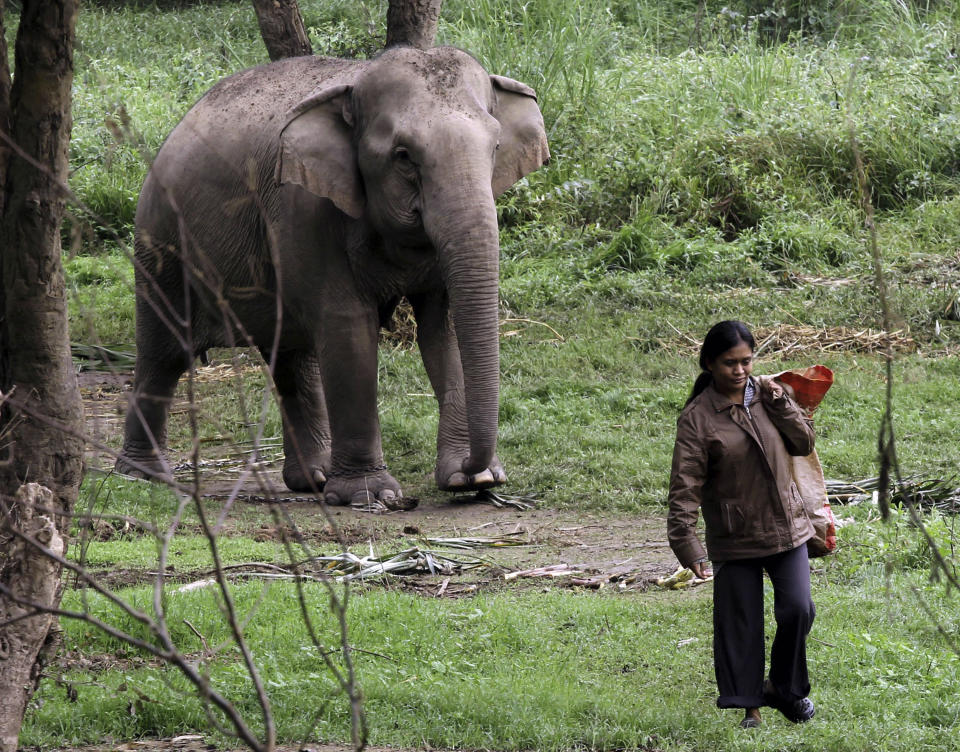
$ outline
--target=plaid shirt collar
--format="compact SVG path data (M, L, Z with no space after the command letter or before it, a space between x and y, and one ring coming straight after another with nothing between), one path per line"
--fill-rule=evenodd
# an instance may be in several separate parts
M746 410L748 415L750 414L749 405L753 402L755 394L755 389L753 379L748 377L744 394L744 407Z

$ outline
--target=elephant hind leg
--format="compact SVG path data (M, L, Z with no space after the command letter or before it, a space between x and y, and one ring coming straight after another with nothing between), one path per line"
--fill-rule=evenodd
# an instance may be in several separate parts
M290 490L300 492L319 492L325 485L330 465L331 444L329 424L316 356L312 353L286 351L278 353L273 376L278 395L283 428L284 459L283 474L284 482Z
M168 412L180 377L189 367L184 358L154 358L139 356L137 360L134 391L127 409L123 447L115 463L115 471L136 477L158 480L172 480L172 471L164 456Z

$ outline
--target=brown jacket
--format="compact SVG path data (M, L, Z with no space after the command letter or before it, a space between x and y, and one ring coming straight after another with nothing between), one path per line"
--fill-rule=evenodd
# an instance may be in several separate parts
M756 391L748 410L721 395L710 385L683 409L678 419L669 495L668 540L681 565L688 566L707 555L696 534L698 508L703 508L708 556L713 562L765 556L797 548L815 533L791 473L790 455L805 456L814 450L814 428L799 406L786 395L773 400L753 378Z

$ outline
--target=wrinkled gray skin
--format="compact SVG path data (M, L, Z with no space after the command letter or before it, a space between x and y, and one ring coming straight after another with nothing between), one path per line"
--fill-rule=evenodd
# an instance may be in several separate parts
M292 491L323 490L327 503L344 504L375 498L388 503L402 495L399 485L384 467L377 410L377 331L403 294L410 300L416 317L421 354L440 408L435 479L443 490L477 489L503 483L507 477L496 453L499 381L498 322L498 233L494 197L549 159L543 123L533 91L518 82L487 74L471 56L451 48L394 48L371 61L347 61L310 57L287 59L241 72L220 82L197 103L165 141L145 181L137 209L137 358L135 383L118 470L146 477L169 477L170 470L163 457L167 409L178 380L196 356L211 347L255 343L268 363L275 357L274 381L280 398L285 450L284 480Z

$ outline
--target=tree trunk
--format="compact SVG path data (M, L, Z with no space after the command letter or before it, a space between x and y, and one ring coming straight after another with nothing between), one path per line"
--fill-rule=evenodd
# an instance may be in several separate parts
M5 548L0 564L0 585L9 590L9 595L0 595L0 623L12 622L0 629L0 752L16 752L19 732L26 706L38 682L41 665L38 661L47 635L56 623L55 617L38 609L57 607L60 599L60 568L56 562L19 536L27 536L40 543L57 556L64 556L65 543L52 519L38 512L38 508L47 508L53 505L53 492L38 484L32 483L21 487L12 503L0 502L6 523L0 529L0 544ZM38 610L17 603L37 604Z
M296 0L253 0L253 3L262 37L272 61L290 57L312 55L312 48L305 29L302 16Z
M23 713L36 686L37 658L54 621L44 615L7 623L25 613L17 597L54 608L59 603L60 567L14 533L19 530L52 549L66 539L63 514L73 511L83 473L82 409L76 376L70 356L65 285L61 261L60 226L64 205L62 186L67 177L73 71L73 49L78 0L23 0L15 50L15 69L11 88L5 54L0 59L0 121L0 288L0 385L3 393L0 426L0 596L0 752L15 751ZM44 517L19 489L34 482L50 491L39 496L41 505L52 510ZM31 489L29 498L36 498L39 490Z
M409 46L421 49L427 49L433 47L437 30L442 0L390 0L387 13L387 31L385 47L402 46Z

